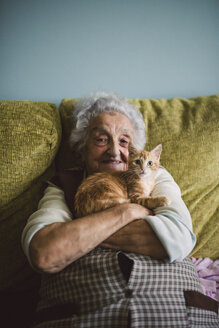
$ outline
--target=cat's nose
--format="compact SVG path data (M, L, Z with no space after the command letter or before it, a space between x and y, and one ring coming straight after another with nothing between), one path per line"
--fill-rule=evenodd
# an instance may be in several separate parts
M144 174L145 173L144 169L141 169L141 174Z

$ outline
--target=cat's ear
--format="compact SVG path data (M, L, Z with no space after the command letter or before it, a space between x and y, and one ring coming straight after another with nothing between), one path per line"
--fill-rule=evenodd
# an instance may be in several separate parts
M129 149L128 147L129 151L129 155L134 155L137 151L137 150L133 145L131 142L129 145Z
M159 159L160 161L160 158L162 150L162 145L160 144L157 146L151 151L158 161Z

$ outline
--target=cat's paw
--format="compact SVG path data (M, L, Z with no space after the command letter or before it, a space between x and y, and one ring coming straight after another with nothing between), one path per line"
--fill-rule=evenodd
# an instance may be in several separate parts
M149 207L149 203L147 202L149 202L149 198L139 197L137 198L135 198L133 202L143 206L145 207Z
M163 196L161 197L159 197L159 206L166 206L170 205L171 202L170 201L167 197Z

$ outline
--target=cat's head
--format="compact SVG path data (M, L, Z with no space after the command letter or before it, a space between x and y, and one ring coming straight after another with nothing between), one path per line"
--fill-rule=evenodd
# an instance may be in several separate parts
M144 150L138 151L133 151L133 152L129 157L128 166L128 170L131 170L137 174L141 175L142 176L148 176L156 172L159 166L161 151L162 153L162 145L160 144L153 149L154 150L148 151Z

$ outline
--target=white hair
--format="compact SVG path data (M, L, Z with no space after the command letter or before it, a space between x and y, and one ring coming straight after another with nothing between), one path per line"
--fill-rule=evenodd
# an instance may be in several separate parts
M88 129L91 118L96 117L98 114L108 112L115 112L120 113L128 117L133 127L134 134L133 137L133 146L138 150L144 149L146 141L145 130L145 125L142 114L137 109L134 105L128 102L128 100L116 94L112 93L108 94L104 92L99 92L84 98L77 103L73 112L73 117L75 124L70 136L70 142L71 146L77 145L77 149L80 150L85 146L87 139L88 133Z

